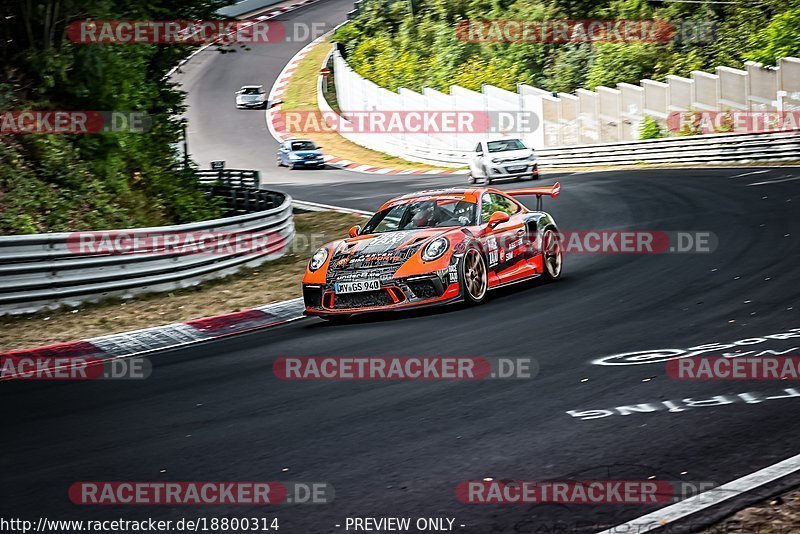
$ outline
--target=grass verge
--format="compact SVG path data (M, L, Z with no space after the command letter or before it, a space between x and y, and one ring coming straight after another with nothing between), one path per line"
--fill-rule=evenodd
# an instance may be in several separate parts
M0 352L105 335L233 312L300 296L301 292L300 282L307 262L313 251L325 242L346 236L349 228L356 224L363 224L364 218L335 212L315 212L295 215L297 238L291 251L280 259L223 279L206 282L196 287L177 290L172 292L147 295L127 300L110 300L73 309L68 308L17 317L0 318Z
M331 48L330 40L325 40L312 49L299 63L287 86L282 98L281 111L319 111L317 100L317 82L320 69ZM444 168L409 161L363 147L348 140L336 133L303 133L304 137L311 139L317 144L322 146L325 153L358 163L383 168L427 170L440 169Z

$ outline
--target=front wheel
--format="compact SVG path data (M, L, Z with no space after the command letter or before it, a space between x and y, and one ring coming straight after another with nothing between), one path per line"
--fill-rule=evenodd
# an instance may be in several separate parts
M461 284L465 302L469 304L478 304L484 301L486 297L488 289L488 270L482 254L477 248L471 247L466 252L462 260L463 266L461 273L462 278Z
M552 229L546 229L542 238L543 245L542 249L544 269L543 274L546 281L554 281L561 277L563 261L563 252L560 237L557 232Z

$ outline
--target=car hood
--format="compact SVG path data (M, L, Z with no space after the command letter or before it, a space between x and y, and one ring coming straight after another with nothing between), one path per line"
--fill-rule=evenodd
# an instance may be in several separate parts
M409 258L431 239L452 231L455 228L427 228L416 230L407 230L365 235L346 239L340 242L330 263L330 270L376 267L394 265L399 266Z
M298 151L292 151L292 154L303 157L311 155L318 156L322 155L321 151L317 150L300 150Z
M497 159L502 161L511 160L515 160L524 159L534 154L531 149L521 149L519 150L515 150L491 153L489 155L490 160Z
M237 101L246 102L258 102L263 100L263 95L237 95Z

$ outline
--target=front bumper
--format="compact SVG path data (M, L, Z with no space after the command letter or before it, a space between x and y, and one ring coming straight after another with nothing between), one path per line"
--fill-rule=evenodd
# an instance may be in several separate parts
M314 284L303 284L303 296L307 315L336 315L408 309L453 302L461 299L459 283L444 281L438 276L434 274L381 282L381 290L355 293L335 294L333 283L320 285Z
M534 177L538 177L538 165L535 163L526 165L518 170L515 168L523 166L521 165L493 164L487 167L488 178L494 179L497 178L511 178Z
M312 160L293 160L289 159L289 165L296 167L319 167L324 166L324 159Z
M266 102L247 102L245 103L238 103L237 102L236 107L242 109L256 109L263 108L266 106Z

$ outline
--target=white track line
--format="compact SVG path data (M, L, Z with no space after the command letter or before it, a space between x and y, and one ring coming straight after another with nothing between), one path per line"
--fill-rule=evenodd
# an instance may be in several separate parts
M335 211L343 213L347 213L357 215L364 217L371 217L372 213L365 211L318 203L293 199L292 203L299 208L311 211Z
M800 470L800 454L703 493L680 502L666 507L628 522L608 529L598 534L644 533L664 527L670 523L691 515L730 499L739 496L766 484L796 472Z
M741 177L758 174L761 174L769 172L773 169L768 169L766 170L762 170L750 172L745 173L732 176L731 178L736 178Z
M778 183L793 181L800 180L800 176L791 177L793 176L789 176L781 179L769 180L758 182L748 184L748 186L757 186Z

